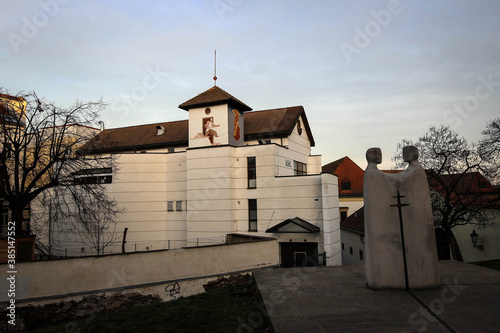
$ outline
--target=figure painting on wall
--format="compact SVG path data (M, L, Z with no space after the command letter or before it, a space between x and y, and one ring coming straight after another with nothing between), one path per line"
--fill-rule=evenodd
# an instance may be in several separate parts
M215 145L219 144L214 142L214 137L217 137L218 135L214 128L221 126L215 124L214 121L213 117L208 117L210 118L203 118L203 134L208 137L211 144L211 145Z
M239 111L236 109L232 109L232 111L234 115L234 119L233 123L234 127L234 133L233 135L236 141L240 139L240 135L239 116Z

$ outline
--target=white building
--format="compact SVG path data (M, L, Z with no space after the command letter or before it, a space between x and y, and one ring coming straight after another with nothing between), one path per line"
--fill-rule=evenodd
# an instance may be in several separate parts
M305 261L341 265L338 188L337 176L321 172L321 156L311 155L314 139L303 107L299 106L261 111L256 111L218 87L215 86L178 106L188 112L187 120L104 130L83 148L86 154L117 157L118 170L101 170L95 179L104 180L109 194L116 199L123 211L119 217L116 230L120 235L127 227L126 251L154 250L225 242L228 234L275 237L280 243L280 262L285 266L301 265ZM61 245L84 252L88 250L74 237ZM118 242L111 252L120 252L122 244Z

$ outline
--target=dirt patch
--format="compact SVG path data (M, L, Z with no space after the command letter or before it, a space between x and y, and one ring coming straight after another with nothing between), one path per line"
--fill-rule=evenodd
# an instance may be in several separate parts
M253 283L253 277L249 274L241 275L243 274L232 274L227 278L223 277L212 281L207 282L207 284L203 285L205 291L208 291L214 289L225 287L230 285L237 286L243 286L248 285Z
M83 298L81 301L66 301L38 306L31 305L20 307L16 309L16 328L3 322L0 327L0 332L15 332L21 330L30 330L67 322L77 319L85 318L99 313L103 313L129 306L142 305L161 301L160 297L156 295L144 295L137 293L131 293L127 294L118 294L110 296L100 296L94 295ZM1 312L2 319L7 317L7 310Z

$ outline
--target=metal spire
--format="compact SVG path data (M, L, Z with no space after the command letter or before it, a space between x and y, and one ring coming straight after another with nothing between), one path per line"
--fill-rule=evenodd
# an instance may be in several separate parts
M214 52L214 76L213 78L214 82L214 86L216 86L216 82L217 78L216 73L216 49Z

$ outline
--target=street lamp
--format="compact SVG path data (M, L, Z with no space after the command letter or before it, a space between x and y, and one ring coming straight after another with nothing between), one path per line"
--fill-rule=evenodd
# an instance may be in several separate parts
M478 235L475 231L474 229L473 231L470 235L473 246L476 248L478 239Z

